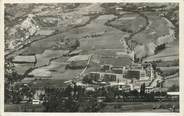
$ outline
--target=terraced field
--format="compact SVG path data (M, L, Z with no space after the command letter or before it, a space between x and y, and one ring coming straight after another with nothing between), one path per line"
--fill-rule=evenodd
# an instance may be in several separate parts
M98 54L102 54L105 49L108 49L108 51L112 49L113 51L112 53L123 50L123 48L120 42L120 37L121 39L124 33L111 27L105 26L104 23L110 19L114 18L116 16L112 15L102 15L93 20L88 24L84 26L80 27L76 29L71 29L71 30L64 33L63 34L68 37L70 38L74 38L80 39L80 45L79 49L83 50L83 55L86 51L88 54L92 53L96 54L98 50ZM60 50L50 50L58 39L59 39L59 35L63 35L62 34L58 34L43 40L41 40L37 42L32 44L29 48L29 49L25 50L26 53L30 53L36 51L37 51L37 56L36 54L37 60L36 67L39 67L30 72L29 75L40 76L51 76L53 80L54 79L71 79L81 72L81 70L65 70L65 61L61 60L65 57L62 57L64 51ZM95 33L100 34L98 33L102 34L98 37L88 38L83 38L85 37L83 36L97 34ZM94 67L90 67L87 71L93 70L95 69ZM50 58L51 60L53 58L57 58L53 61L49 62ZM97 66L96 69L98 69ZM61 61L63 62L58 62Z
M38 68L29 73L29 75L32 75L36 77L51 77L51 79L59 79L66 80L74 78L74 76L75 76L80 73L81 70L67 70L66 72L65 67L66 64L63 62L57 62L53 61L47 66Z
M46 50L41 54L37 54L36 56L37 60L36 67L38 67L43 66L49 64L50 60L52 59L56 59L63 56L63 55L68 53L70 51L56 50Z
M36 42L32 44L29 48L24 51L26 54L36 53L37 60L37 64L35 65L39 68L34 69L30 74L30 75L39 76L50 76L56 79L65 79L69 77L74 77L78 72L79 74L80 70L74 71L67 70L67 71L64 70L64 66L63 62L58 63L54 61L53 61L49 63L49 59L56 58L56 60L62 59L63 51L61 50L51 50L56 43L60 38L61 37L66 36L70 38L75 38L80 40L80 45L79 49L83 50L83 54L88 53L88 54L92 53L94 54L103 56L103 54L106 50L109 51L113 51L112 53L108 53L112 55L117 52L121 52L125 51L125 47L121 44L120 40L125 38L123 37L129 35L129 33L125 32L124 33L121 29L115 28L105 25L106 22L115 18L117 17L114 15L100 15L87 24L83 26L76 28L70 30L64 33L58 34ZM140 28L140 23L141 23L142 26L145 25L145 19L140 16L140 15L136 14L132 14L128 13L129 18L126 18L122 16L120 19L115 20L112 24L116 22L118 25L118 21L123 23L125 24L128 22L126 21L131 22L125 26L125 25L121 27L125 27L127 26L131 28L129 29L136 29ZM98 58L98 63L102 62ZM124 62L129 62L127 61L121 61ZM125 15L127 17L125 12L124 16ZM135 24L139 24L139 25L135 25ZM136 31L138 30L134 30L132 31ZM141 22L139 23L137 21ZM93 36L96 35L98 36ZM108 61L111 62L113 61Z

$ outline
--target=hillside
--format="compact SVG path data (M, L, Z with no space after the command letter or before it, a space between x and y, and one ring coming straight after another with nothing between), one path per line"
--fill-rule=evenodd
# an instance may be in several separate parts
M78 55L92 55L90 65L86 70L85 74L90 71L100 71L100 65L107 64L121 66L129 65L137 61L133 59L137 57L139 62L152 62L155 60L161 62L173 64L177 64L179 56L178 46L179 46L177 29L178 27L177 23L172 22L177 21L177 17L173 19L173 17L177 14L178 10L176 6L169 5L165 4L165 11L159 10L163 5L159 6L152 4L147 5L145 4L98 4L100 3L94 4L71 4L48 4L22 5L18 4L12 5L7 4L5 10L5 45L6 59L12 58L16 56L34 56L36 59L36 63L27 65L23 64L15 65L19 74L23 74L24 76L31 75L41 77L49 76L53 80L63 80L72 79L81 73L82 69L66 69L67 60L73 56L69 54L73 52ZM170 13L171 17L165 16L165 12Z

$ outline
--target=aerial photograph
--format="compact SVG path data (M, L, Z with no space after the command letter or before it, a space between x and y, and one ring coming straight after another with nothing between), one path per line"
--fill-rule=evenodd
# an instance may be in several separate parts
M132 112L155 112L157 113L180 112L179 95L179 3L166 2L160 3L139 2L135 3L127 2L117 3L112 3L8 3L4 4L4 76L4 112L63 112L67 113L76 112L117 112L121 113Z

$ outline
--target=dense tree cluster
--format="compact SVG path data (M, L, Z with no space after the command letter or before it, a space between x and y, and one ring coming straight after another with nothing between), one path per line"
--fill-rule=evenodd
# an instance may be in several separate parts
M86 88L84 87L78 86L74 84L73 86L69 85L65 88L47 88L44 100L45 99L43 104L45 108L45 112L96 112L103 108L104 107L106 103L117 102L115 101L124 102L141 102L139 101L146 102L153 102L158 100L159 99L155 99L155 96L159 97L160 96L166 96L166 92L157 92L145 93L145 84L142 84L140 93L136 90L128 91L119 90L118 87L106 87L96 88L95 91L86 90Z
M165 44L162 44L156 47L154 53L155 51L155 55L156 54L160 51L164 49L165 49L166 44L165 46Z
M23 76L18 74L15 69L14 65L11 63L11 59L7 59L9 60L6 60L5 67L5 85L4 89L5 93L4 99L5 97L5 103L9 102L13 102L13 95L14 97L13 93L14 83L22 79L23 77Z
M177 85L173 85L167 89L169 90L167 91L171 92L175 91L179 91L179 86Z
M11 64L11 59L8 59L5 64L5 85L4 89L5 95L4 93L5 97L4 95L5 100L4 98L5 103L19 103L25 98L23 97L27 97L29 99L28 102L30 102L33 97L33 91L29 86L29 85L16 84L18 83L16 82L20 82L24 77L24 76L17 73L13 64L12 62Z

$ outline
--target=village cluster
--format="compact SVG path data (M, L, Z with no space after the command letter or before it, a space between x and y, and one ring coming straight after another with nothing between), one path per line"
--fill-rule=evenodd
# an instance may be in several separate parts
M92 67L92 64L89 62L94 60L92 55L80 55L77 53L82 52L78 50L72 53L73 56L67 60L65 68L65 70L71 69L69 70L84 69L81 73L77 75L71 80L65 81L64 83L69 86L73 87L76 85L86 89L84 90L86 91L90 91L94 92L95 91L99 88L107 88L112 87L112 88L116 87L118 91L128 92L136 90L137 92L141 92L141 87L145 85L144 92L148 94L150 93L163 92L167 92L167 88L164 88L162 84L163 84L163 77L159 75L157 71L156 72L156 67L151 63L134 63L134 60L128 65L123 66L122 62L116 63L120 60L117 60L117 62L113 64L101 64L99 70L93 71L89 71L86 73L87 68ZM52 79L52 77L41 76L33 77L32 75L28 75L30 76L24 78L21 82L17 82L18 85L29 86L27 87L31 86L30 84L34 83L35 80L43 80ZM38 88L33 87L35 92L34 93L32 100L32 104L38 104L43 103L43 98L41 101L41 99L45 93L45 89L44 87ZM16 56L12 61L15 65L21 63L35 63L36 61L35 57L33 56ZM112 57L106 57L106 61L107 59L116 61L114 60L117 58L121 59L125 59L125 57L117 57L119 56L114 57L110 56ZM24 96L22 103L23 101L23 103L31 100L28 98L28 96Z

